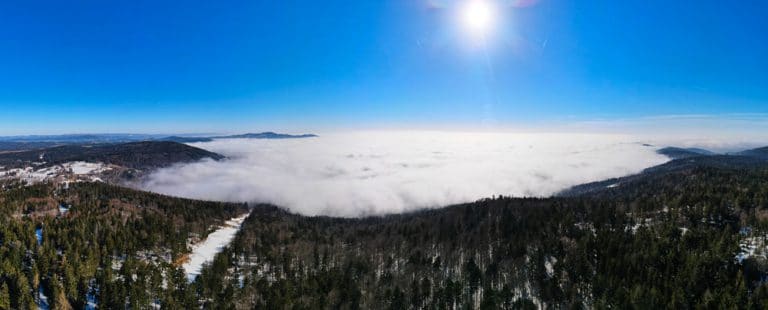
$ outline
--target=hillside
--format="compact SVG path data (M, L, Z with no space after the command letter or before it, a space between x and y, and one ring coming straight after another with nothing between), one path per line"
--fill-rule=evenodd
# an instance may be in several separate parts
M675 169L658 168L666 173L642 175L623 186L600 193L564 198L528 199L500 198L416 213L363 219L342 219L293 215L277 208L259 208L248 218L236 240L197 281L206 296L216 296L206 305L239 308L388 308L392 309L451 308L511 309L545 307L550 308L732 308L746 305L765 306L768 299L768 288L762 280L768 273L768 262L760 249L768 224L768 167L761 165L731 166L730 157L713 157L727 162L717 165L673 165ZM232 284L231 279L243 279L243 288Z
M304 138L308 138L317 137L317 135L311 134L301 134L299 135L283 134L272 132L263 132L259 133L249 133L237 135L223 136L215 137L221 139L287 139Z
M313 134L303 134L295 135L271 132L262 132L260 133L251 133L231 135L223 135L197 136L193 135L169 136L156 134L152 135L142 134L86 134L52 135L10 136L0 136L0 155L4 152L12 152L36 150L61 146L84 145L115 144L152 141L157 142L168 142L189 143L210 142L216 139L292 139L318 137Z
M79 183L68 189L39 185L8 191L0 197L0 241L13 246L0 248L0 258L10 262L4 266L26 266L0 275L0 284L9 286L11 305L28 305L38 284L58 303L79 306L91 299L102 308L150 308L153 304L167 308L243 309L261 308L274 309L423 309L646 308L760 308L768 306L768 245L768 166L764 161L742 156L706 156L672 161L620 181L620 185L553 198L519 198L497 197L431 210L379 217L357 218L306 217L269 205L255 205L233 242L203 269L194 282L188 283L178 263L188 248L185 243L247 209L242 205L185 200L92 183ZM42 244L36 245L33 230L43 226ZM71 206L64 215L57 207L59 201Z
M162 141L170 141L184 143L210 142L219 139L296 139L317 137L317 135L311 134L305 134L295 135L270 132L262 132L260 133L251 133L232 135L202 137L184 136L185 137L177 136L173 136L160 139Z
M768 147L761 147L763 148L759 148L743 151L736 154L738 155L745 156L756 157L768 160Z
M688 148L668 147L660 149L656 152L658 153L667 156L673 159L679 159L693 157L710 155L714 155L714 153L703 149L697 148Z
M47 166L76 161L95 162L118 165L126 168L141 169L164 167L177 163L190 162L208 158L219 160L224 158L224 156L180 143L164 141L146 141L142 142L135 142L115 144L75 145L67 145L28 151L7 153L0 153L0 166L11 167L26 166L37 162L42 166Z
M619 190L623 187L636 188L641 188L636 182L662 178L675 173L679 174L699 168L723 169L731 171L734 170L747 170L758 169L768 167L768 160L752 156L724 155L710 155L706 156L699 156L676 159L658 166L651 167L644 170L639 174L578 185L564 190L557 194L557 196L568 197L598 194L610 192Z
M66 188L43 183L0 193L0 297L0 305L7 302L11 309L37 309L35 305L39 290L48 296L52 309L76 308L83 309L87 303L98 299L102 309L115 308L108 305L111 296L117 297L130 292L130 304L137 305L147 303L150 295L179 296L175 288L186 286L186 276L176 263L190 251L187 243L203 238L215 227L224 224L226 220L249 212L247 205L199 201L176 198L132 190L100 183L75 183ZM164 297L164 304L168 305L169 299ZM131 282L122 284L125 279Z

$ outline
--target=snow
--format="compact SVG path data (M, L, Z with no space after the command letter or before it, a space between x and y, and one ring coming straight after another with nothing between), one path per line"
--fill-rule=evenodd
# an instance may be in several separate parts
M69 175L70 173L75 176L98 174L110 170L110 167L102 163L91 163L79 161L75 162L70 162L58 165L37 169L31 166L0 171L0 178L10 178L22 180L31 184L43 182L52 180Z
M752 236L744 238L740 243L740 250L735 257L736 261L741 264L743 260L751 257L768 258L768 245L765 243L768 239L768 234L763 236Z
M38 296L39 298L38 309L43 310L47 310L50 308L48 300L48 298L45 294L41 285L38 289Z
M606 188L614 188L618 186L619 184L620 183L616 183L606 186Z
M26 180L31 183L44 181L45 180L52 176L55 176L57 172L55 167L49 167L51 168L47 168L31 171L26 174L25 177Z
M183 266L189 281L193 281L199 275L203 265L212 261L216 254L218 254L223 248L229 244L241 227L248 214L243 215L243 216L231 219L223 226L212 233L204 240L194 245L188 261Z
M554 269L554 264L556 264L558 260L554 257L550 256L545 261L544 265L547 276L547 277L551 278L554 274L555 270Z
M78 175L85 174L89 174L94 172L98 172L98 170L104 170L104 165L100 163L91 163L79 161L77 162L73 162L65 164L67 166L71 169L73 173Z
M43 240L43 229L44 228L40 227L36 229L35 232L38 245L41 245Z
M97 305L96 294L98 293L98 289L95 285L95 280L91 280L89 284L89 288L87 294L86 293L86 298L87 304L86 302L85 309L88 310L93 310L97 309Z
M67 205L63 203L61 203L58 208L60 215L62 216L66 215L66 214L69 210L70 206Z

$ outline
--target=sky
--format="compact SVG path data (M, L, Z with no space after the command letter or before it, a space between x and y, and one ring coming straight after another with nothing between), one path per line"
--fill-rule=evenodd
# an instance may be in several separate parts
M737 128L743 132L765 127L768 112L768 1L678 1L432 0L340 1L10 1L0 3L0 135L101 132L171 133L188 132L236 132L266 130L297 132L357 128L531 128L567 123L573 128L613 130L618 127L640 131L657 127L658 122L713 128ZM466 20L471 1L483 1L484 9L479 20Z

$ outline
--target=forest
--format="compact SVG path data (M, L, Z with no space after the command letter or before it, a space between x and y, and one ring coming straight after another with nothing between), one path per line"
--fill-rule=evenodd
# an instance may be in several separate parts
M178 263L188 251L188 241L204 238L212 228L228 219L247 212L248 205L200 201L176 198L99 183L74 183L67 186L44 184L19 187L3 192L0 196L0 309L36 309L42 291L48 297L51 309L84 309L89 301L103 309L133 308L144 309L156 300L162 300L165 307L180 308L176 303L186 297L176 287L186 287L187 280Z
M740 251L740 241L750 236L764 236L768 203L768 169L732 170L707 167L697 167L656 178L609 189L601 193L583 197L535 199L499 197L446 208L377 218L356 219L312 218L293 215L274 207L255 209L231 247L221 254L198 280L199 289L206 299L205 308L230 309L263 308L268 309L367 308L410 309L500 309L539 308L764 308L768 297L765 256L755 255L739 262L735 257Z
M96 183L77 183L65 188L49 185L22 186L3 192L0 204L0 309L33 309L42 288L54 309L86 308L89 304L102 309L194 309L448 309L622 308L765 308L768 304L766 252L756 250L745 256L745 243L754 242L764 249L768 224L768 166L739 167L692 165L680 169L629 179L619 185L568 197L534 198L493 197L475 202L404 214L362 218L309 217L293 214L277 206L216 203L175 198ZM251 211L233 242L214 258L194 281L189 283L178 263L188 251L189 240L199 240L224 220ZM42 227L42 240L38 243L34 232ZM65 215L58 211L62 203L69 208Z

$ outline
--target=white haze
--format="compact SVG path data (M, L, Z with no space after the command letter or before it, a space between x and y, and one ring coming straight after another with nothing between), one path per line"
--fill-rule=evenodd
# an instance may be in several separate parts
M609 135L563 134L468 133L419 131L415 132L365 132L326 134L317 138L276 140L244 139L219 140L191 145L229 156L223 161L208 160L161 169L153 173L142 186L146 189L167 194L199 199L272 203L305 215L356 216L395 213L471 201L496 195L515 196L548 196L573 185L636 173L647 167L665 162L667 158L655 153L656 147L644 145L631 136Z

